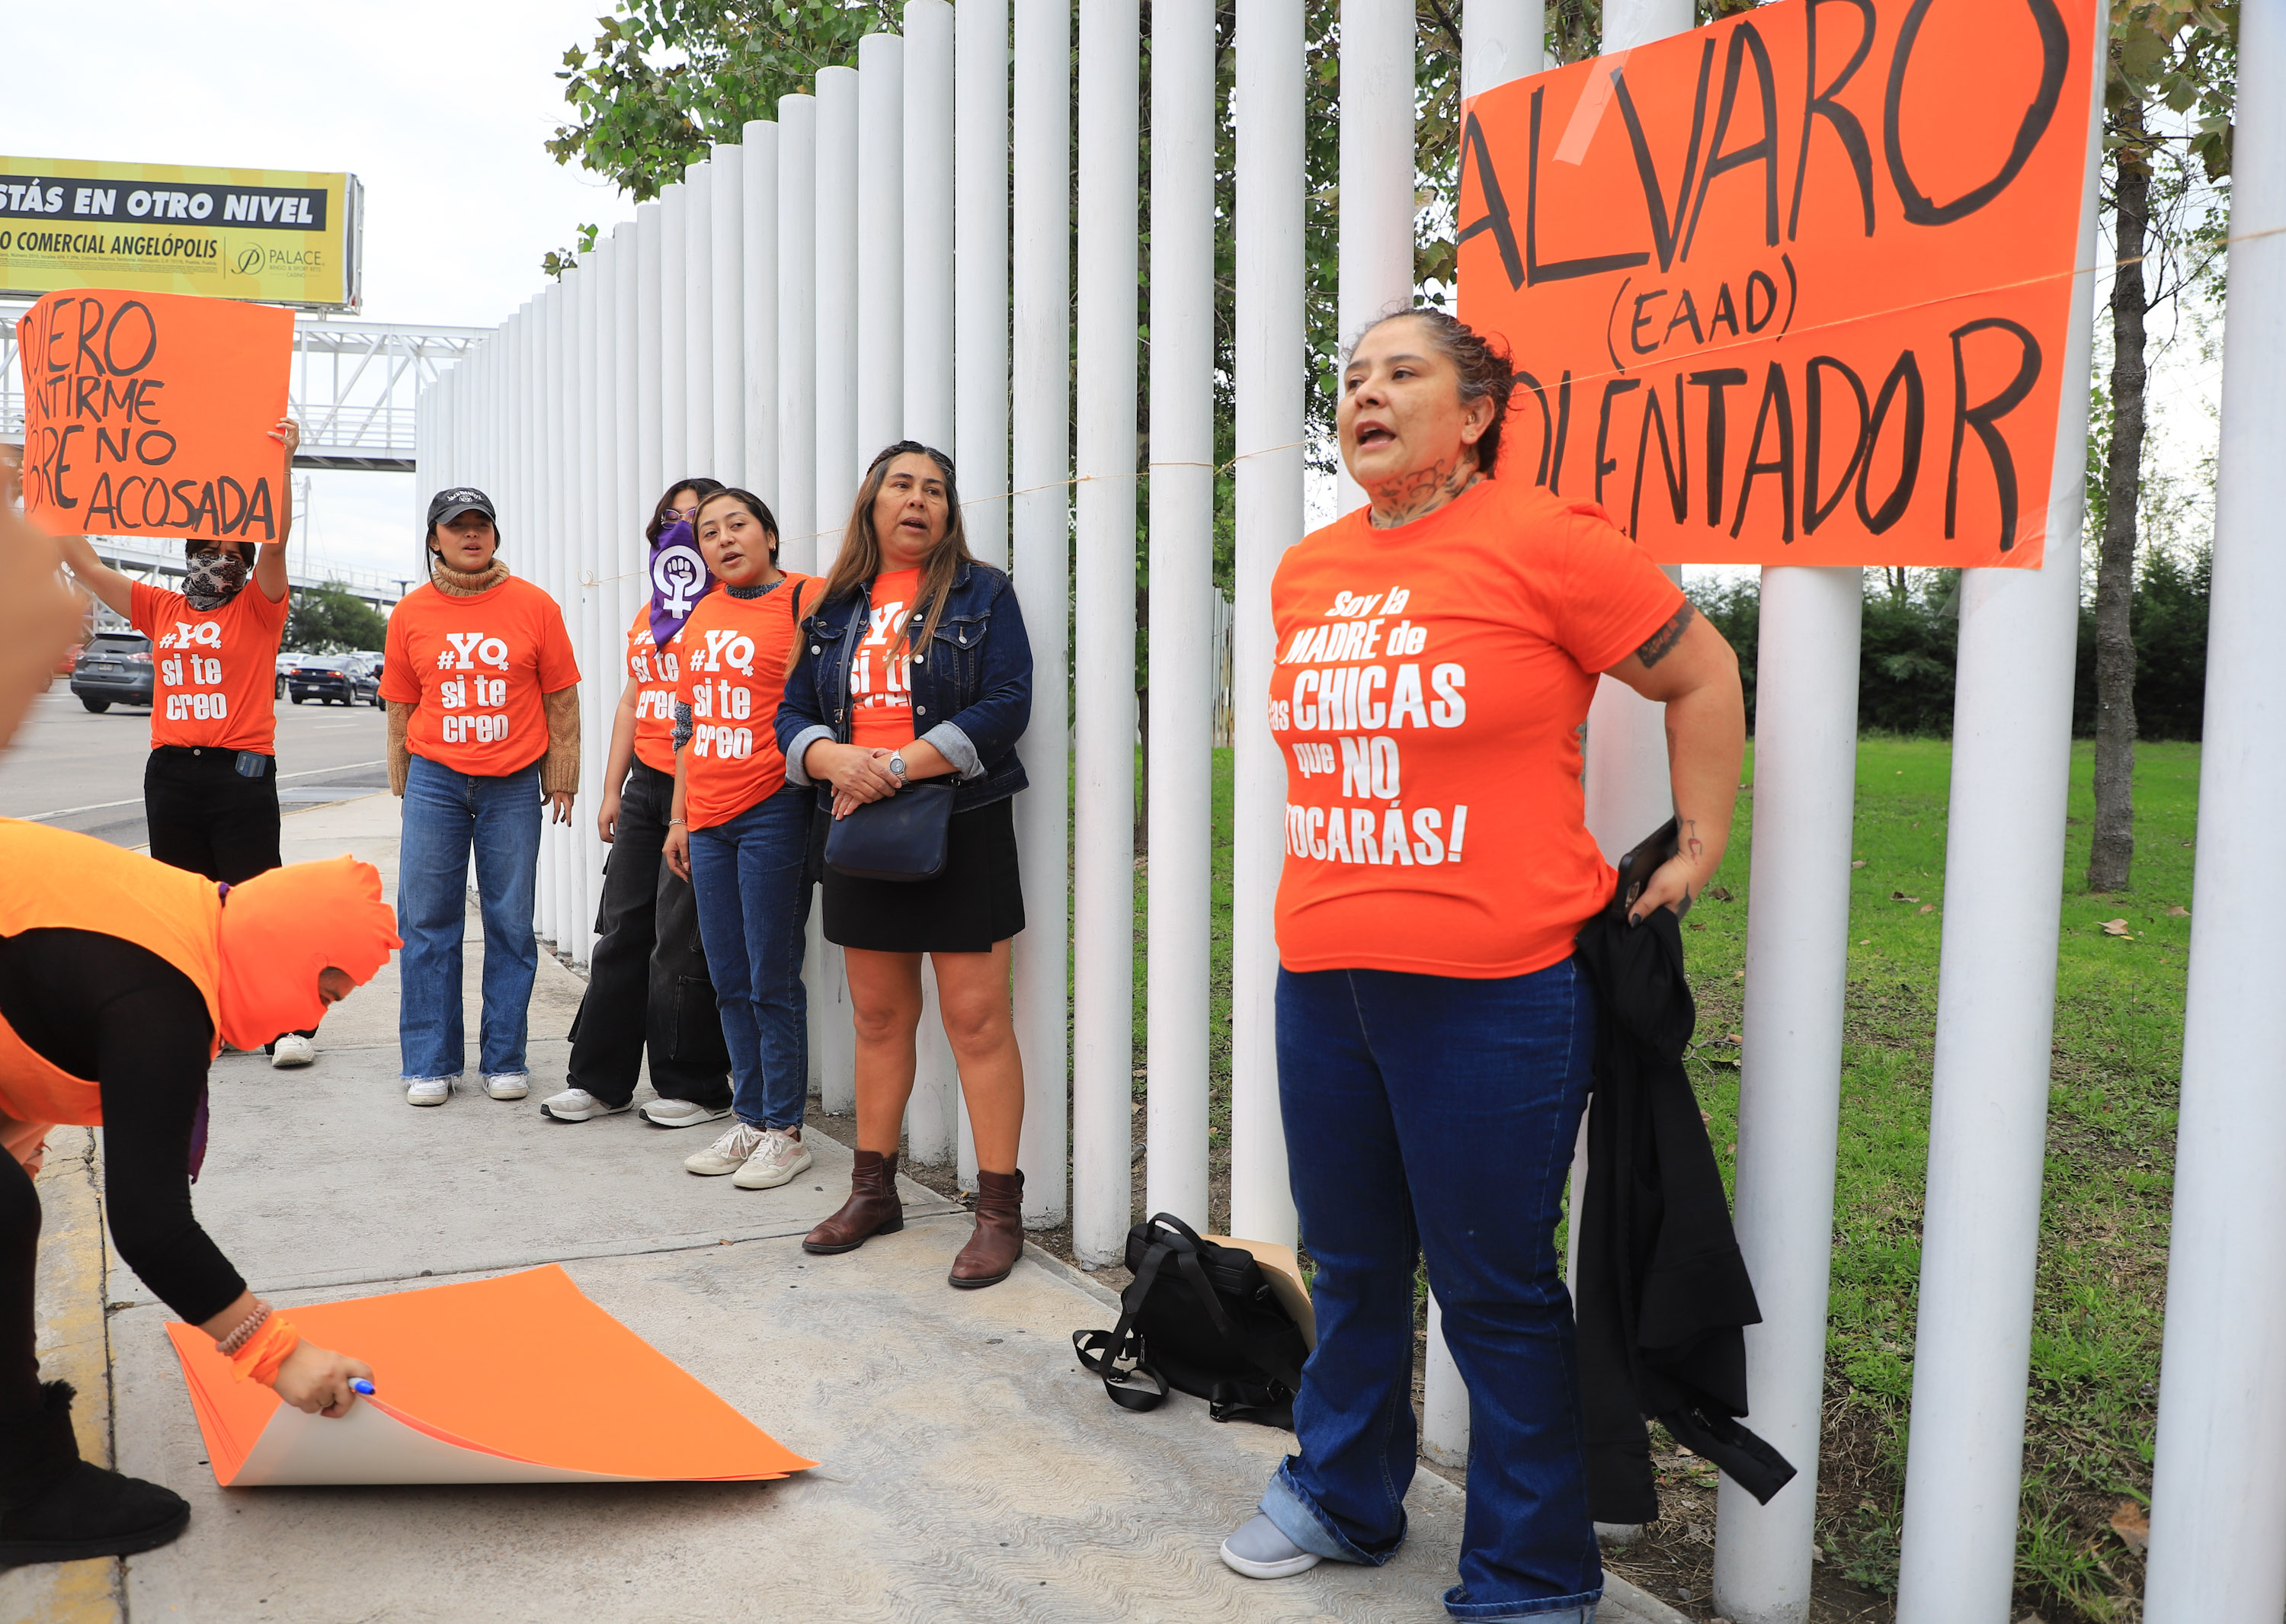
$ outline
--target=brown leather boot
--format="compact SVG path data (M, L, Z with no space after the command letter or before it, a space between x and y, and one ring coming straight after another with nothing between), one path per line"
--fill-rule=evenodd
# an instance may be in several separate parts
M805 1252L829 1256L855 1250L874 1235L898 1232L903 1226L902 1205L895 1186L896 1155L859 1149L855 1154L851 1195L838 1212L811 1231L804 1242Z
M950 1285L965 1289L992 1285L1006 1279L1022 1251L1021 1195L1025 1177L1021 1170L1010 1175L980 1171L974 1234L955 1259L948 1277Z

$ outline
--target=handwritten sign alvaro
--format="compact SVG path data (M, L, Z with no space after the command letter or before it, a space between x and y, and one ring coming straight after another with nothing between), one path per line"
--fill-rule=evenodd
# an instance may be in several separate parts
M18 323L26 407L23 485L27 516L53 532L276 541L281 525L283 460L268 432L286 413L294 318L286 309L187 296L74 288L42 297Z
M2042 552L2090 135L2091 67L2101 35L2093 0L1779 0L1701 30L1514 83L1474 99L1463 124L1460 312L1472 326L1505 335L1521 371L1498 473L1597 500L1658 558L1673 563L2038 566Z

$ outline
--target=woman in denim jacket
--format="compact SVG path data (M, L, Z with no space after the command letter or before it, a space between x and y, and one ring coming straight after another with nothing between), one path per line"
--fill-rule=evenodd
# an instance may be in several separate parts
M1021 1250L1020 1134L1023 1111L1023 1074L1009 1005L1009 942L1025 924L1011 798L1027 784L1014 745L1029 722L1033 662L1017 599L1007 574L974 560L967 548L950 459L905 440L879 453L861 485L838 558L802 630L775 725L790 782L816 785L817 805L838 818L924 777L956 779L945 866L934 879L907 884L824 872L824 935L843 949L855 1020L857 1147L849 1201L805 1240L809 1253L843 1253L903 1226L895 1176L901 1125L915 1077L922 953L933 957L944 1027L957 1060L979 1161L976 1228L948 1276L953 1287L985 1287L1005 1278Z

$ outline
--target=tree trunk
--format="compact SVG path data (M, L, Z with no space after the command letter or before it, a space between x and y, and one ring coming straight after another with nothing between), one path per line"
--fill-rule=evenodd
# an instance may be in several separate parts
M2141 146L2143 111L2140 101L2122 113L2119 127L2130 144L2119 147L2115 212L2118 258L2111 301L2115 357L2111 380L2113 420L2106 473L2106 508L2094 607L2097 728L2094 773L2095 822L2086 886L2093 893L2126 888L2133 854L2132 777L2136 726L2133 699L2136 658L2131 620L2139 526L2140 467L2146 432L2146 280L2142 261L2148 236L2150 170Z

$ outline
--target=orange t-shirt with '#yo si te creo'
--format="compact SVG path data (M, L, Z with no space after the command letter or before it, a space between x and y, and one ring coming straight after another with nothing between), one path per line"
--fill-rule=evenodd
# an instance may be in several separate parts
M778 584L758 597L739 598L726 587L711 593L691 611L680 635L683 646L676 698L692 710L692 733L683 767L686 823L692 831L711 827L736 817L780 789L785 782L784 765L773 727L802 608L815 608L816 578L788 572Z
M512 576L484 592L465 596L445 595L427 583L413 589L397 605L389 621L381 695L386 701L414 706L406 734L411 753L470 776L503 777L539 761L549 745L542 697L575 685L580 677L560 609L548 593Z
M680 659L684 643L682 627L662 650L655 642L650 622L651 611L648 599L639 605L627 634L626 663L628 676L637 686L636 722L633 743L634 756L645 765L671 777L674 771L673 706L680 674Z
M915 606L922 572L916 568L879 574L870 585L866 629L853 657L850 681L852 705L852 744L867 748L896 748L916 738L910 682L910 650L899 637Z
M277 660L291 595L272 601L251 578L229 601L212 611L196 610L184 595L138 582L131 586L130 625L152 639L154 674L151 728L152 745L207 748L270 754L274 747Z
M1391 530L1374 530L1363 508L1311 534L1284 555L1272 584L1277 654L1269 698L1270 728L1288 763L1287 847L1274 918L1282 966L1294 972L1358 967L1485 980L1528 974L1565 959L1580 926L1608 900L1615 877L1585 826L1580 737L1598 675L1635 651L1683 605L1680 591L1600 508L1514 479L1483 481L1429 516Z

